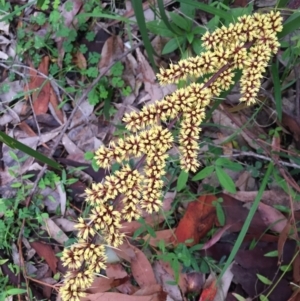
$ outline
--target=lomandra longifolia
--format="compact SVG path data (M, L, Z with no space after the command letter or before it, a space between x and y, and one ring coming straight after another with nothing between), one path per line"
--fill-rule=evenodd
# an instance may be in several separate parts
M76 301L85 296L85 290L90 287L94 279L94 274L105 270L106 264L105 246L119 247L122 243L124 236L120 231L122 221L131 221L139 218L143 209L149 213L156 212L161 208L163 183L162 177L165 173L165 168L168 157L168 150L174 145L173 136L170 129L159 125L180 117L179 145L180 155L180 163L183 170L195 172L199 166L198 160L200 125L205 117L205 109L213 98L219 96L222 91L228 90L233 83L234 74L238 68L242 71L240 82L242 96L240 100L248 105L256 102L257 94L260 88L262 78L272 54L276 53L280 45L276 34L282 30L282 19L279 12L272 12L265 14L256 13L252 15L239 17L236 23L221 27L211 33L207 32L202 38L205 51L198 56L182 60L175 64L171 64L169 69L161 69L157 77L161 84L176 83L181 80L186 80L193 83L178 90L153 104L146 106L139 112L133 112L126 114L123 120L131 134L122 139L111 142L109 147L101 147L96 152L95 157L98 165L103 168L109 168L115 162L122 163L122 168L111 175L105 177L102 183L96 183L86 190L86 200L92 209L89 216L85 219L80 216L76 226L77 230L78 242L63 251L62 262L69 270L66 274L60 292L63 301ZM142 157L143 166L139 170L133 169L125 162L134 157ZM114 201L118 196L122 200L122 212L116 210ZM192 82L206 76L202 83Z

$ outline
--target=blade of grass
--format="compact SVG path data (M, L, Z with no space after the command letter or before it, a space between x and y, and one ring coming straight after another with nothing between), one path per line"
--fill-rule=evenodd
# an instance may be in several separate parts
M30 6L30 5L34 5L36 1L31 1L24 5L19 7L15 7L17 8L12 12L8 14L7 14L0 19L0 23L1 22L8 20L16 15L17 15L22 12L22 10Z
M17 149L27 154L28 155L33 157L41 162L46 164L56 169L61 170L62 168L58 163L38 152L34 150L26 145L7 135L1 131L0 132L0 140L8 146L12 148L13 149Z
M145 20L143 7L142 2L141 0L132 0L132 5L140 32L142 37L147 54L151 64L155 72L157 73L158 71L157 67L156 67L153 55L154 54L154 50L151 43L149 38Z
M247 232L251 222L257 209L261 199L264 191L265 191L269 178L272 172L274 167L273 162L269 162L267 170L263 179L259 190L254 201L247 217L244 223L239 235L229 256L219 276L218 281L220 280L234 259L241 246L242 243Z
M282 119L282 107L281 88L280 80L279 78L278 61L274 62L276 63L272 63L271 70L273 80L274 88L274 96L276 104L276 108L277 116L280 122Z
M184 2L182 3L188 4L202 10L211 14L216 15L226 20L230 21L231 18L230 13L228 13L224 11L208 5L203 3L200 3L193 0L177 0L180 2Z

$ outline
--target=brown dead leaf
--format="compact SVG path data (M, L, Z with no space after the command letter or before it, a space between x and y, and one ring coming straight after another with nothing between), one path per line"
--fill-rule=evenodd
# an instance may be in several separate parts
M65 123L65 116L63 111L62 108L59 108L59 102L56 94L51 85L49 91L50 95L50 99L49 97L51 111L53 110L52 114L53 116L61 125Z
M142 296L126 295L118 293L108 292L103 292L105 293L90 294L86 296L86 299L90 301L165 301L166 299L166 293L162 292L159 292L152 295L146 296Z
M183 273L179 273L178 285L170 284L167 282L174 282L175 278L174 269L170 266L169 262L164 262L160 260L154 263L154 267L153 267L158 283L161 284L165 292L167 292L170 297L174 300L182 300L182 294L186 293L188 289L187 287L188 285L186 277L187 276Z
M51 270L55 275L56 271L58 259L55 255L54 251L50 245L45 244L41 242L36 241L30 243L31 247L34 248L37 253L40 257L45 259Z
M50 93L50 82L46 79L40 76L31 64L30 75L30 81L28 85L29 86L25 86L25 92L32 93L33 109L36 115L42 114L47 112L48 108ZM37 70L47 76L48 75L49 61L49 56L43 57L39 66Z
M177 243L183 243L189 239L193 239L193 242L186 244L190 246L197 244L207 233L213 226L216 221L216 211L215 206L212 205L212 202L217 200L216 196L212 195L205 195L198 198L198 200L189 203L187 209L176 230L175 229L175 234L177 238Z
M143 287L147 285L156 284L157 282L155 278L153 270L151 265L145 254L140 250L127 242L125 242L120 248L119 247L120 251L116 253L123 258L129 260L131 267L132 274L134 278L140 287Z
M93 282L91 286L87 291L87 293L91 294L95 294L108 291L109 290L118 286L127 281L128 281L128 276L125 276L127 277L116 279L112 278L100 277L96 277Z
M144 84L144 88L146 92L150 95L150 102L157 101L155 100L161 99L164 97L161 86L157 83L156 82L156 76L153 70L148 61L145 57L141 52L139 48L136 49L137 58L139 65L139 78Z
M283 253L284 249L284 246L289 236L292 226L290 222L291 221L287 222L285 226L282 230L279 235L278 242L277 251L278 249L278 262L281 262L282 260Z
M73 56L73 61L78 68L82 70L85 70L87 68L87 64L86 60L84 56L81 52L77 51Z
M298 252L298 254L293 262L293 282L297 284L298 286L300 283L300 255Z
M258 207L258 212L259 212L261 216L263 221L265 222L266 226L270 227L270 229L278 233L281 233L286 226L287 222L286 218L281 212L274 208L270 206L260 203Z
M131 295L135 293L138 289L137 287L133 286L131 282L127 272L126 272L124 267L119 263L115 263L117 264L108 264L106 269L106 273L107 277L112 278L116 280L122 279L122 282L119 283L119 285L116 285L117 290L122 293L127 295Z
M107 67L116 59L114 58L120 57L123 52L124 52L124 45L122 39L118 36L115 35L110 37L106 40L101 53L101 59L99 63L99 68L101 69L105 67Z
M174 229L167 229L163 230L154 232L156 233L156 237L153 237L149 234L146 235L142 238L146 241L152 246L155 247L157 247L159 242L162 240L164 241L165 245L169 245L173 243L175 234L174 233Z

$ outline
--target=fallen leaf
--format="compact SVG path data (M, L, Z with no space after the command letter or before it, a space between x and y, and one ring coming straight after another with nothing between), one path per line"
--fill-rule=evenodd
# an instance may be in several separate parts
M127 242L124 242L122 246L119 247L120 251L116 253L121 257L128 260L130 262L132 275L140 287L143 287L147 285L156 284L157 282L151 265L145 254L140 250Z
M115 263L117 264L108 264L106 269L106 273L107 277L115 279L115 280L122 279L122 282L119 282L117 286L116 284L116 289L120 292L127 295L131 295L135 293L138 289L137 287L133 286L130 280L130 278L124 267L119 263Z
M33 109L36 115L43 114L48 111L48 107L50 96L50 84L49 80L44 78L40 76L36 70L35 70L31 64L30 72L29 77L30 75L30 81L26 87L25 85L25 92L28 92L32 94ZM50 60L48 56L43 57L39 66L38 71L48 77L49 60Z
M270 206L260 203L258 207L258 211L260 214L262 219L265 223L267 227L268 227L272 230L278 233L281 233L286 226L287 222L287 220L285 216L278 210Z
M176 243L185 243L188 239L193 239L193 242L186 244L190 246L197 244L207 233L213 226L216 220L216 211L215 206L212 205L212 202L217 200L217 197L213 195L205 195L198 198L198 200L189 203L186 211L183 217L180 221L178 226L175 231L176 239L177 237Z
M118 293L109 292L105 292L103 293L90 294L85 297L90 301L165 301L166 299L166 293L162 292L156 293L152 295L146 296L142 296L126 295Z
M214 300L218 290L217 283L217 279L215 275L211 274L210 273L209 277L206 282L203 290L199 299L199 301L212 301Z
M93 282L89 289L88 288L87 293L92 294L100 293L101 292L105 292L120 285L123 282L127 281L128 279L127 275L126 277L117 279L112 278L100 277L96 277Z
M56 94L52 86L50 86L50 90L49 91L50 95L49 100L50 102L49 107L52 114L56 121L60 123L61 125L65 123L66 119L66 117L62 108L58 108L59 104L59 102Z
M31 246L37 253L41 258L44 258L54 275L56 272L56 271L58 259L55 254L54 251L51 246L41 242L37 241L29 243Z
M165 245L171 245L174 240L174 230L172 229L167 229L158 231L155 232L156 236L154 237L153 237L149 234L145 235L143 238L144 240L148 242L151 246L156 247L158 246L158 244L161 240L164 241Z
M162 286L164 291L174 300L182 300L182 297L180 289L181 287L183 293L187 291L187 284L185 278L184 278L182 273L180 273L179 278L179 285L175 284L171 284L168 282L175 282L174 272L172 268L170 266L168 262L156 261L153 267L158 283ZM180 284L180 288L179 287Z
M54 221L49 218L45 218L44 220L45 224L46 225L41 227L48 232L49 236L55 240L63 245L69 238L68 237L55 223Z

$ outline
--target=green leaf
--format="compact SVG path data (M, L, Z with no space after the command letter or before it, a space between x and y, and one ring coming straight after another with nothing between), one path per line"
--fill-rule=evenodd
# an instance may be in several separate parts
M182 190L182 189L186 187L186 185L188 178L188 173L186 171L182 170L179 175L178 179L177 180L177 190L178 192Z
M224 19L225 20L230 20L231 17L229 13L217 8L211 6L203 3L197 2L194 0L178 0L178 1L183 3L188 4L213 15L216 15Z
M60 170L62 169L60 165L56 162L40 153L34 150L26 145L7 135L1 131L0 132L0 141L1 141L10 147L14 149L17 149L32 157L33 157L37 160L50 166L56 169Z
M246 299L240 295L236 293L232 293L233 296L239 301L246 301Z
M229 159L224 157L221 157L217 159L215 163L216 165L221 166L224 168L226 168L235 171L240 171L244 170L244 168L240 163L234 162L230 160Z
M277 257L278 255L278 250L273 250L275 251L271 251L263 255L266 257Z
M90 151L88 151L84 153L84 159L87 160L92 160L94 157L94 153Z
M278 34L278 38L280 39L291 33L296 30L299 29L300 19L300 12L296 12L290 16L286 21L283 26L283 30L279 33Z
M223 208L219 202L216 202L215 207L216 205L216 212L218 220L221 226L224 226L225 224L225 214Z
M15 161L18 162L19 160L16 154L14 153L16 152L14 152L10 150L9 149L9 153L8 151L10 157Z
M236 188L234 183L230 176L228 175L224 169L218 166L215 167L216 173L216 174L221 185L224 189L231 193L236 193Z
M257 278L263 283L267 285L271 285L272 283L272 281L271 281L267 278L264 276L260 274L256 274Z
M183 17L178 14L177 14L173 12L169 12L170 17L173 22L179 27L184 30L188 32L189 30L189 22Z
M152 20L154 21L147 22L147 27L149 31L157 35L159 35L163 37L168 37L172 38L176 36L172 31L168 29L166 25L161 21L157 20Z
M192 181L196 181L201 180L208 177L209 176L214 172L215 168L215 166L208 166L204 168L199 172L192 178Z
M7 296L22 294L27 293L27 290L25 289L13 288L6 291Z
M188 17L186 20L188 23L188 31L191 31L193 26L193 21L195 17L195 7L188 5L184 3L181 3L180 6L180 10L183 14L184 15Z
M167 54L172 52L179 48L179 47L182 43L184 41L184 37L177 37L179 38L174 38L169 40L165 45L162 51L162 54Z
M12 183L11 186L13 188L18 188L22 186L22 183L18 182L14 183Z
M204 51L204 47L202 45L202 41L200 39L196 38L195 37L192 43L192 46L193 50L197 55Z

